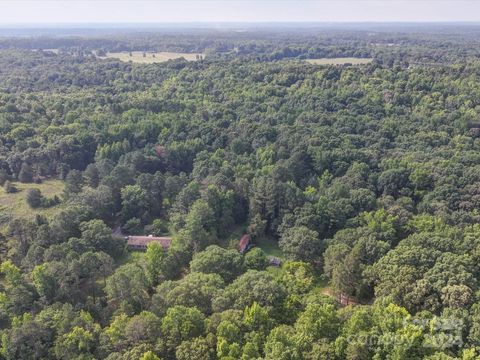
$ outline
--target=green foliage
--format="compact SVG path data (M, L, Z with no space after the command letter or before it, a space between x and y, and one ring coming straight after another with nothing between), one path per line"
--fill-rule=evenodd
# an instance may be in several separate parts
M183 342L197 337L203 334L204 330L204 316L198 309L181 306L175 306L168 309L166 314L162 321L161 329L165 340L166 346L169 351L173 351Z
M267 273L253 270L250 270L239 277L226 287L224 291L215 298L213 306L216 311L225 310L229 308L242 309L256 302L262 306L269 306L276 307L280 305L285 298L286 294L284 286Z
M280 247L287 257L291 260L313 262L318 259L323 246L316 231L311 230L304 226L300 227L296 227L285 230L279 243Z
M215 351L212 347L212 340L214 339L208 338L198 337L191 340L183 341L177 348L175 355L177 360L215 360Z
M31 189L27 190L26 200L29 206L33 208L37 208L41 206L43 198L41 193L39 189Z
M257 247L248 251L244 256L244 265L247 269L256 270L265 270L269 263L266 255L263 251L263 250Z
M90 246L97 251L102 251L107 253L113 256L118 256L122 251L122 244L119 239L114 238L110 229L103 221L99 220L92 220L80 223L79 228L81 232L81 239L84 240L88 247Z
M205 274L192 272L180 280L176 281L167 281L158 286L156 293L152 297L152 309L158 314L164 314L167 308L177 305L191 307L195 307L207 314L212 314L212 302L215 297L220 294L224 286L224 280L217 274Z
M7 172L3 169L0 169L0 186L4 186L5 182L9 180L9 176Z
M148 287L148 282L142 268L133 264L129 264L119 267L110 277L106 279L106 283L105 290L108 298L115 307L126 313L133 313L137 311L145 309L148 302L148 295L147 291Z
M27 163L22 163L22 165L19 173L18 176L19 181L23 183L28 183L33 182L33 171L31 166Z
M146 209L147 203L146 192L141 188L137 185L128 185L121 189L122 213L122 217L126 220L133 218L142 218Z
M51 273L48 268L49 263L43 263L45 264L38 265L34 268L31 274L32 280L38 294L42 297L50 301L54 299L57 291L58 285L57 280Z
M190 265L191 271L198 272L218 274L228 283L232 281L243 272L242 256L235 250L227 250L215 245L211 245L205 249L205 250L194 255Z
M205 200L197 200L192 205L190 210L186 216L185 221L185 226L179 234L179 238L182 244L191 248L196 252L200 251L216 241L217 237L215 226L215 222L214 213Z
M480 225L480 158L478 26L435 27L424 32L420 25L399 32L304 29L266 32L209 31L85 37L0 37L0 210L0 359L105 359L112 360L269 359L302 360L325 359L477 359L480 345ZM163 63L137 64L97 56L140 49L147 59L160 49L206 55L205 61L189 62L179 59ZM125 234L172 236L168 251L153 241L146 250L127 253ZM244 255L238 252L238 239L247 232L254 246ZM365 59L365 65L328 65L343 62L339 58ZM282 258L281 267L268 267L268 255Z
M309 304L303 313L298 318L295 324L296 337L298 340L300 348L305 348L319 340L324 339L334 339L338 333L340 325L340 321L334 307L331 305Z
M77 170L71 170L68 174L65 179L65 183L64 196L67 200L68 199L81 192L84 184L84 180L81 172Z
M151 351L147 351L149 352L144 353L140 360L162 360L157 356Z
M272 360L276 359L283 360L297 360L301 359L301 357L295 341L295 331L292 327L285 325L280 325L272 330L267 339L265 346L265 359Z
M165 251L160 244L153 242L148 244L145 256L146 274L151 287L158 285L162 271L162 266L166 255Z
M143 231L143 227L140 219L136 218L132 218L128 220L127 220L123 226L122 229L124 231L128 234L137 235L142 233Z
M307 263L297 262L287 262L283 264L282 281L285 285L287 289L289 294L305 294L309 292L313 287L315 278L314 277L312 266Z
M152 223L148 230L149 230L148 233L150 233L155 236L161 236L167 234L168 234L169 228L168 230L168 225L166 221L161 219L155 219Z
M17 188L8 180L6 180L3 185L4 189L7 194L11 194L17 192Z

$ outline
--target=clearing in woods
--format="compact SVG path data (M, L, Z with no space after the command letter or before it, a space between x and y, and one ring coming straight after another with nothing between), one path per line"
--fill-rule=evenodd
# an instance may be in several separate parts
M56 195L60 197L64 188L64 183L60 180L50 180L46 180L39 184L33 183L29 183L11 182L17 188L17 192L13 193L6 193L4 188L0 186L0 226L2 217L9 217L27 219L33 219L36 214L40 214L49 217L57 212L62 205L61 204L47 208L41 208L33 209L27 204L26 199L27 189L34 188L39 189L44 197L51 198Z
M305 61L310 64L317 65L346 65L344 64L361 65L370 63L374 60L371 58L361 58L348 57L344 58L328 58L310 59L306 59Z
M174 59L178 59L183 58L188 61L196 61L205 58L205 55L200 53L188 53L166 52L150 52L134 51L132 52L110 52L100 58L115 58L121 61L127 62L131 61L137 63L156 63L163 62Z

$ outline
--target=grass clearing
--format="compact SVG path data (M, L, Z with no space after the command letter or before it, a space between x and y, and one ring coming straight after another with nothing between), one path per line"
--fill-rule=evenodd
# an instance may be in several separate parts
M237 250L239 249L239 242L241 238L246 232L246 226L240 225L232 228L228 236L219 239L218 244L218 246L228 249L232 249Z
M373 58L362 58L346 57L344 58L328 58L310 59L306 59L305 61L310 64L315 65L343 65L347 64L358 65L363 65L371 63L373 60Z
M120 266L128 264L141 264L144 262L145 256L145 251L143 251L127 250L123 256L121 258L117 259L116 264L118 266Z
M56 195L60 197L64 188L64 183L60 180L46 180L40 184L32 183L11 182L17 188L17 192L9 194L5 192L3 187L0 188L0 214L3 214L11 218L32 219L35 215L40 214L50 218L54 214L61 208L62 204L57 205L49 208L43 208L33 209L27 204L26 199L27 189L34 188L39 189L44 197L50 198Z
M166 52L150 52L135 51L131 52L117 52L107 53L106 56L100 57L104 59L107 58L114 58L124 62L128 62L131 61L137 63L142 63L146 64L155 63L159 63L174 59L178 59L183 58L188 61L196 61L201 58L205 58L205 55L200 53L188 53Z
M278 244L277 240L271 237L261 237L263 238L259 238L256 242L256 245L264 251L267 256L272 256L277 257L282 259L283 257L283 253L279 247Z

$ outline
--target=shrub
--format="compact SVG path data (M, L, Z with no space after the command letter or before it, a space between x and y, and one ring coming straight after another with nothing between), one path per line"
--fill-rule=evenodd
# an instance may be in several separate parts
M6 193L13 193L17 192L17 188L9 181L7 180L4 184L4 189Z
M28 204L31 208L38 208L42 206L43 201L43 197L40 190L35 188L27 189L26 200Z

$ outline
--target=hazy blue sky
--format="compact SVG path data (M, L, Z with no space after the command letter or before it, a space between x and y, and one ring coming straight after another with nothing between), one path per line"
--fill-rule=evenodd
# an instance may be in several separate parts
M16 0L0 0L0 26L16 23L127 22L206 22L303 21L338 22L351 21L480 21L480 1L472 0L468 1L458 0L441 1L433 0L428 1L420 0L388 0L366 1L360 0L340 1L322 0L297 1L285 0L281 1L267 0L254 1L222 0L205 1L201 0L182 1L164 0L137 1L131 0L103 0L99 1L69 0L44 1L40 0Z

